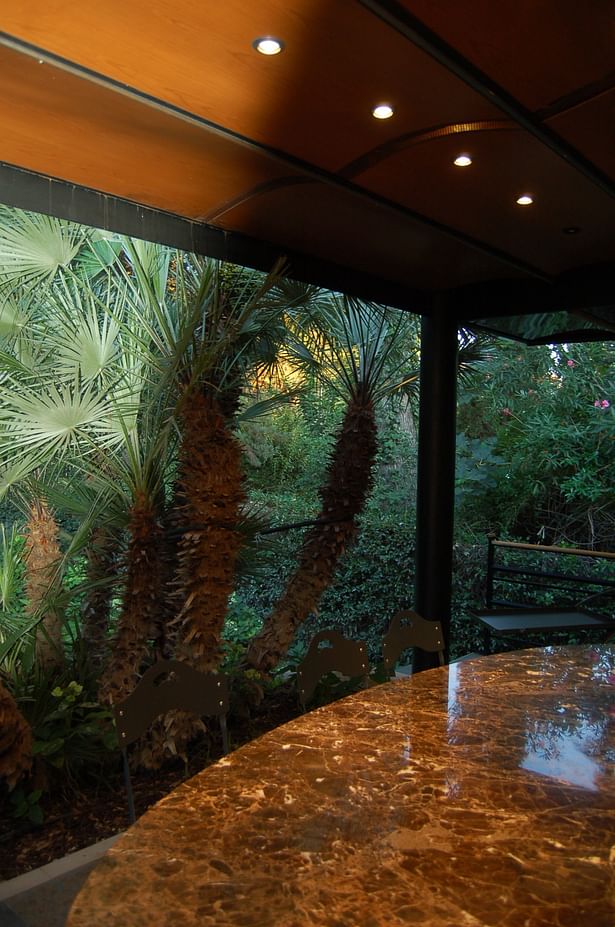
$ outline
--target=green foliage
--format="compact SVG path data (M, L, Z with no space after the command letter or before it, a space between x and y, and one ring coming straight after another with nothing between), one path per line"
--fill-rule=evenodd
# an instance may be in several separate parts
M321 389L318 394L309 394L286 406L276 409L264 419L240 425L239 436L246 453L246 471L249 482L254 488L271 492L293 492L301 496L315 496L321 481L325 463L332 446L333 435L343 412L343 405L335 395L325 395Z
M459 425L463 434L458 484L468 503L463 515L475 529L493 529L500 533L511 532L526 539L600 547L609 543L615 527L615 503L611 489L615 483L615 408L615 366L613 344L580 344L555 350L548 346L527 347L503 342L498 344L481 383L463 387L460 394ZM481 449L489 476L496 479L475 480L475 472L468 473L467 457Z
M33 752L36 774L42 778L46 788L75 788L85 779L97 776L112 758L117 747L117 739L111 711L100 706L83 685L75 680L63 681L52 687L49 676L45 676L35 667L27 677L20 671L11 681L10 686L19 708L33 729Z
M504 459L496 452L497 436L488 436L480 438L470 438L463 434L458 434L456 444L457 455L456 464L456 497L459 504L468 503L472 504L477 494L496 487L504 464Z
M44 820L44 813L40 804L40 800L43 794L43 789L35 789L28 792L22 788L17 788L10 795L10 802L12 806L12 817L17 819L26 818L32 823L36 825L42 824Z
M381 637L395 611L411 604L413 596L414 570L414 528L410 523L394 521L387 513L372 512L364 521L356 543L346 553L338 569L334 583L322 597L318 615L310 616L301 629L282 671L292 668L304 652L311 637L323 628L335 628L350 637L367 639L369 652L375 658L379 655ZM299 531L292 531L283 539L265 577L240 584L235 597L251 614L262 620L279 596L288 575L295 565Z
M24 540L22 535L18 533L16 525L12 525L9 532L3 523L0 528L0 643L4 642L9 634L15 631L22 620L24 603L23 586L23 554Z
M91 762L94 750L101 748L107 751L117 750L117 739L113 725L111 711L103 708L96 702L87 700L83 686L73 680L64 687L57 686L50 692L56 706L34 726L33 756L38 756L57 769L65 769L69 778L76 778L86 762Z

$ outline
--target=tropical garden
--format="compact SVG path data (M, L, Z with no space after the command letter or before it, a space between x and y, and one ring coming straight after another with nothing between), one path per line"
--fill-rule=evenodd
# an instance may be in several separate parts
M202 671L221 670L231 679L231 740L247 736L298 711L293 672L312 635L326 626L365 640L376 663L380 640L394 610L412 605L420 329L417 317L295 282L278 266L266 274L31 213L2 208L0 214L0 803L10 819L5 841L36 827L89 788L106 801L120 770L111 706L128 695L147 667L161 657L175 657ZM612 550L615 533L615 367L612 343L531 347L462 330L460 338L453 657L478 647L478 633L469 611L483 603L486 532L521 540ZM153 782L162 781L165 765L186 763L199 743L201 765L220 754L215 731L176 711L157 723L135 749L132 761Z

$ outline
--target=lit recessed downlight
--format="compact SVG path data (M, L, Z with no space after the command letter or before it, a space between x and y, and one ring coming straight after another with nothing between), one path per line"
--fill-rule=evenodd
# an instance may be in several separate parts
M523 194L516 199L516 203L521 206L528 206L534 203L532 194Z
M387 103L382 103L375 106L372 111L372 115L376 118L381 120L385 120L391 117L394 113L393 109L391 105Z
M268 56L273 56L278 54L284 50L284 43L279 39L269 36L264 36L254 40L252 44L254 49L261 54Z
M472 158L467 154L461 154L455 158L454 163L457 166L462 167L466 167L472 164Z

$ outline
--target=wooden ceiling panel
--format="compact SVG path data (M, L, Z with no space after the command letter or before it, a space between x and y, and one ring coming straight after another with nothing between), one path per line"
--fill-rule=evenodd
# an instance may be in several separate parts
M199 3L192 0L131 0L108 0L99 4L71 4L70 15L59 15L58 4L43 0L31 0L26 4L7 4L0 14L0 30L255 140L333 170L394 136L450 122L497 118L500 111L353 0L261 0L257 3L228 0L223 3ZM252 40L265 33L281 36L287 44L284 53L267 59L252 49ZM395 118L385 122L371 117L372 107L384 99L396 106Z
M67 72L0 47L0 156L3 161L188 217L198 218L257 184L274 181L281 169L268 158L179 119L170 116L92 83L82 81Z
M613 170L613 92L609 91L611 1L595 0L587 9L570 0L468 0L466 5L440 0L226 0L223 4L198 0L107 0L100 4L31 0L0 8L0 161L208 224L215 236L221 229L245 234L256 247L294 249L308 261L331 262L351 274L372 267L374 275L414 290L437 290L519 274L541 279L588 264L615 260L614 189L606 173ZM251 41L263 34L275 34L286 42L284 53L269 59L255 53ZM396 108L388 122L372 119L371 106L385 100ZM474 156L471 169L454 168L451 160L463 150ZM534 206L522 210L513 200L524 191L535 195ZM577 235L564 235L562 228L579 228ZM411 40L430 46L430 55Z
M354 198L317 183L311 183L272 190L263 195L262 201L250 200L225 214L219 222L229 230L240 230L254 236L298 251L310 253L339 264L381 275L387 279L407 284L410 278L418 289L439 289L449 286L458 286L488 277L515 276L515 271L471 247L451 239L439 232L408 221L383 208L362 203Z
M364 172L354 180L385 197L395 197L405 206L502 250L550 274L556 274L570 267L594 261L615 260L615 202L550 151L521 130L511 128L473 133L465 139L458 136L441 138L410 147ZM467 152L474 158L471 167L459 168L452 163L460 152ZM534 195L534 205L523 207L516 205L516 198L525 192ZM581 228L577 235L566 234L562 230L571 227Z
M582 87L614 79L615 6L611 0L592 0L586 3L570 0L471 0L462 4L456 0L401 0L402 6L530 109L540 109L548 107Z

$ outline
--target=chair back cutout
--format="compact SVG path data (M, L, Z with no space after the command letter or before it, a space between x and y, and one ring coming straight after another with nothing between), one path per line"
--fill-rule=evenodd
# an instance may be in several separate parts
M223 674L201 672L183 662L175 660L161 660L147 670L131 694L124 700L113 705L120 747L125 748L143 734L157 717L175 708L191 712L198 716L216 716L222 718L229 711L228 678Z
M428 652L438 652L440 665L444 665L444 644L442 631L440 623L436 621L428 621L413 610L400 610L393 616L388 630L383 639L383 654L385 669L389 674L393 673L401 653L408 648L417 647Z
M297 679L300 699L303 706L311 698L318 682L323 676L335 671L352 678L362 676L367 679L369 670L368 665L366 642L347 639L339 631L328 629L320 632L313 638L306 654L297 670Z

